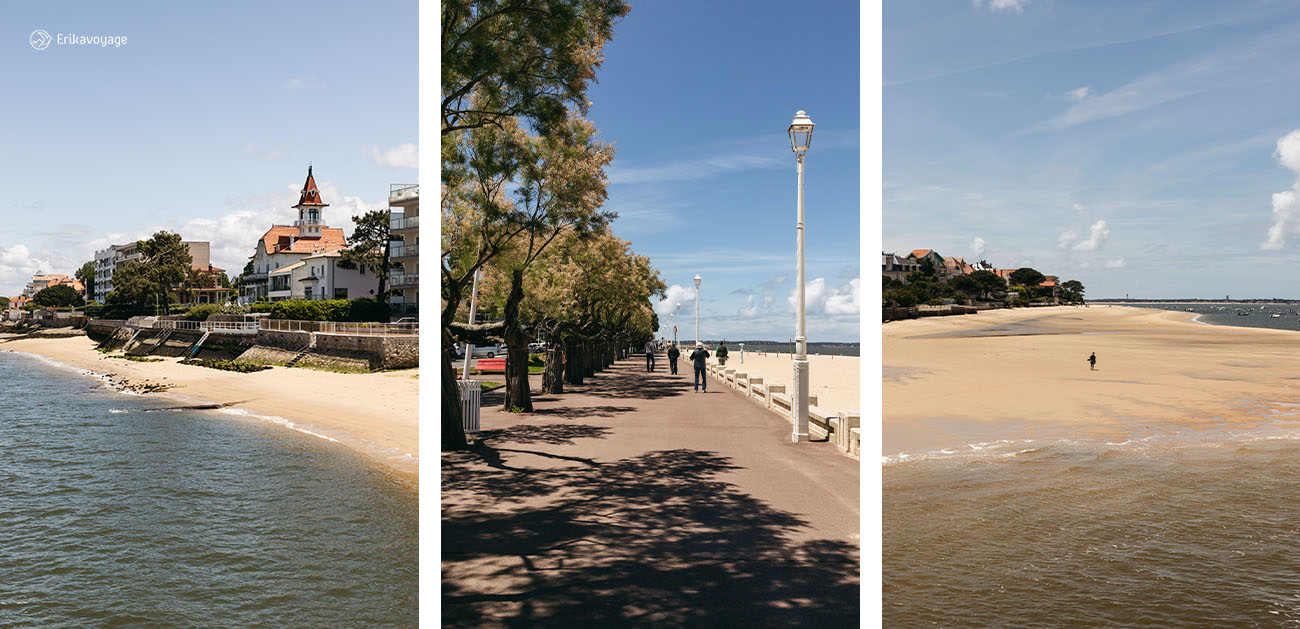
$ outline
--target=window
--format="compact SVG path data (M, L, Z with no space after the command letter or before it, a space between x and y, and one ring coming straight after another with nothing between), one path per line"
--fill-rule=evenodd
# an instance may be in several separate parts
M348 299L348 288L335 288L334 293L334 299Z
M312 286L307 286L304 290L304 298L308 300L312 299Z

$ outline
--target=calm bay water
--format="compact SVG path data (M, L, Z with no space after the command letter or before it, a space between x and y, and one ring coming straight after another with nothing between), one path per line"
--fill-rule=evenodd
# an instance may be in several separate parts
M1009 456L959 457L890 465L883 471L884 626L939 626L1038 626L1261 627L1300 626L1300 439L1280 438L1175 447L1115 447L1045 446Z
M1085 439L1044 442L1009 440L979 444L901 460L891 456L883 468L883 618L885 627L943 626L1300 627L1300 430L1283 426L1263 426L1249 430L1169 434L1116 443ZM1205 323L1300 330L1297 306L1271 306L1242 317L1217 305L1156 306L1201 314Z
M96 379L30 356L0 352L0 626L415 626L417 620L418 514L416 492L343 447L266 422L212 411L148 411L177 403L104 389Z
M1123 304L1127 306L1179 311L1187 313L1189 317L1198 316L1198 321L1209 324L1300 331L1300 305L1286 304L1271 304L1205 303L1189 304L1165 303L1163 304Z

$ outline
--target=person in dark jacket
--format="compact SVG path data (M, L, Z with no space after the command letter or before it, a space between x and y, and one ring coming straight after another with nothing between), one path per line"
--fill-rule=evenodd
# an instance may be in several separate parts
M696 348L689 357L694 366L694 378L695 392L702 388L707 393L707 380L705 376L706 361L710 356L709 352L704 348L703 344L697 341Z
M725 344L725 340L721 341L717 350L717 355L719 364L725 366L728 354L728 350Z
M680 355L680 350L674 345L670 343L667 352L667 357L669 361L670 373L674 375L678 374L677 367L677 361Z

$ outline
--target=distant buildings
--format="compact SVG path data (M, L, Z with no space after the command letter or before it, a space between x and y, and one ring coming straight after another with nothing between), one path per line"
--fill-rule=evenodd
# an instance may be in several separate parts
M390 271L390 285L392 289L400 291L402 296L402 303L397 309L400 316L418 316L419 288L418 266L419 254L419 184L393 184L390 188L389 199L390 221L390 233L394 236L401 236L403 241L395 243L390 248L390 259L394 266ZM402 214L397 214L396 210L401 210Z
M114 291L113 278L115 272L129 262L140 258L137 241L119 245L114 245L95 252L94 265L95 269L93 294L96 300L102 302L109 292ZM191 267L196 270L208 272L225 270L217 269L211 265L210 254L211 247L208 241L181 241L186 245L191 258Z
M899 256L893 253L886 253L882 252L882 274L896 281L905 283L907 275L913 272L920 270L920 265L915 260L908 258Z
M910 273L921 270L921 261L930 260L938 280L945 281L960 275L968 275L978 271L987 271L993 273L1003 280L1007 287L1011 286L1010 275L1017 269L998 269L984 260L971 264L958 257L943 256L930 249L916 249L903 258L897 254L882 252L882 274L894 280L906 283L906 278ZM1048 275L1036 288L1050 289L1052 303L1059 303L1060 289L1060 281L1058 277Z
M85 289L81 282L64 274L36 274L33 278L25 287L21 295L25 300L29 300L42 290L51 287L61 285L68 285L80 294L84 295Z

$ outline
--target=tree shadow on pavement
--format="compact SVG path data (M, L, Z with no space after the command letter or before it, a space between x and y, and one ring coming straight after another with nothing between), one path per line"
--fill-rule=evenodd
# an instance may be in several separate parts
M632 372L620 377L608 378L600 382L600 386L587 389L584 393L595 397L631 399L658 399L683 395L692 385L689 377L668 375L664 369L652 373L642 372Z
M791 541L790 536L808 525L799 515L778 510L716 477L738 468L716 453L685 449L651 452L621 460L543 469L514 469L494 465L490 445L482 449L444 454L442 480L442 626L571 627L600 626L710 627L751 626L857 627L859 604L858 546L840 540ZM547 443L605 434L597 427L558 425L533 436L522 430L514 444L533 437ZM492 443L508 443L505 435L492 435Z

